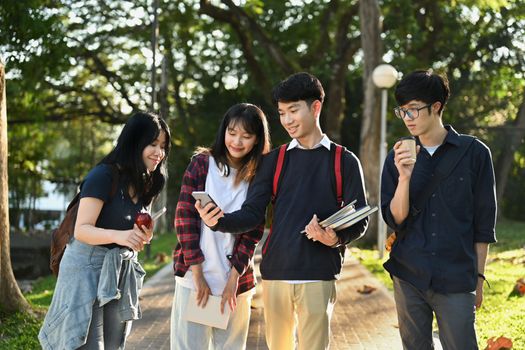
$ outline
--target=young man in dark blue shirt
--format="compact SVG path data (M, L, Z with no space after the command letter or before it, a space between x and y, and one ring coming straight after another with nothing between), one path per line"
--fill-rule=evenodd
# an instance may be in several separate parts
M408 150L397 142L385 161L382 177L381 203L383 218L390 227L399 233L390 253L390 258L383 266L393 277L395 298L401 335L404 349L422 350L433 349L432 334L432 320L435 313L439 329L439 336L444 349L477 349L475 329L475 309L481 306L483 295L484 272L489 243L495 242L496 199L494 173L490 151L486 145L476 139L469 143L464 142L469 136L459 135L450 125L443 125L442 115L450 93L447 79L430 71L416 71L403 78L396 88L395 96L399 106L395 110L396 116L402 119L411 135L416 137L419 151L415 163ZM448 175L440 181L416 215L413 207L437 173L444 170L454 154L461 154L460 147L466 147L462 157Z
M286 151L277 193L273 206L272 229L263 247L263 255L260 268L263 281L263 297L267 345L272 350L290 350L295 348L294 334L297 327L298 349L327 349L329 345L330 320L336 298L335 281L340 275L344 253L344 245L362 236L367 228L367 218L342 231L335 232L331 229L322 229L318 222L335 212L340 208L334 188L334 154L335 146L321 130L319 119L324 97L323 87L317 78L307 73L297 73L278 84L273 91L273 99L278 108L281 123L292 139ZM204 222L214 229L226 232L244 232L263 222L267 205L271 201L273 184L279 149L275 149L265 156L248 191L247 198L240 210L229 214L223 214L219 207L209 211L211 204L203 209L196 205ZM355 199L357 208L367 205L360 162L352 152L342 151L342 199L346 205ZM306 235L300 232L306 228Z

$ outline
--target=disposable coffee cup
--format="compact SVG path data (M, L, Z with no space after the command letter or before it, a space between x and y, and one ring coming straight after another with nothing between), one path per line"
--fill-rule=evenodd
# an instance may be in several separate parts
M401 143L401 147L404 148L408 149L410 151L411 157L410 157L413 161L415 164L417 155L416 148L416 141L415 137L411 136L407 136L400 139Z

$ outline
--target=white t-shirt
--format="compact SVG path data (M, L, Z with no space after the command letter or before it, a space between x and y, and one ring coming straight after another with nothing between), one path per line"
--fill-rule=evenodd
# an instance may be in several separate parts
M218 231L213 231L201 221L201 228L200 247L205 258L202 264L204 278L211 290L212 294L217 296L221 295L227 282L232 266L227 256L232 254L235 241L235 236L231 234ZM205 190L225 213L232 212L240 209L246 197L248 187L248 183L243 181L234 188L234 180L237 173L236 169L230 168L230 174L226 177L222 175L213 157L209 156L208 172L205 185ZM176 277L176 282L187 288L194 289L193 279L191 269L186 272L185 277Z
M426 146L424 147L432 157L435 152L440 146L441 145L436 145L438 146L428 146L428 147Z

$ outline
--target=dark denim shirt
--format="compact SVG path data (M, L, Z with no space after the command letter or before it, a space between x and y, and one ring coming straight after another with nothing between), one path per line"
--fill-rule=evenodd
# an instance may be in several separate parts
M496 206L495 179L490 149L476 138L462 159L449 176L442 180L421 211L414 219L406 220L399 225L396 224L390 209L390 203L397 187L399 174L394 164L394 151L390 151L385 161L382 175L381 192L381 206L383 218L389 227L396 231L406 230L405 236L394 243L389 259L383 266L392 275L404 280L421 290L432 290L439 293L473 292L477 287L477 262L475 243L480 242L491 243L496 241L495 232ZM448 133L443 143L432 156L421 146L410 182L409 195L411 202L429 182L436 167L449 150L459 146L460 136L452 127L447 125Z

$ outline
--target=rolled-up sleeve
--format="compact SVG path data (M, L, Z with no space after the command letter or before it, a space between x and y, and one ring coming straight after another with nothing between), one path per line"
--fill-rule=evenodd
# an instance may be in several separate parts
M489 148L479 141L475 141L479 150L476 156L477 160L476 164L479 164L477 180L475 184L474 197L475 195L474 206L474 242L491 243L496 242L495 226L497 211L496 192L495 177L491 153Z
M193 191L203 190L204 181L198 181L203 171L203 165L199 156L194 157L183 175L179 198L176 208L175 219L175 227L178 240L182 248L182 253L185 265L194 265L204 262L204 256L200 248L201 220L199 214L195 208L195 200L192 195Z
M264 229L264 223L255 229L239 236L239 240L236 246L235 252L232 256L231 262L240 275L243 275L246 271L255 252L256 247L258 243L261 239L263 235Z

